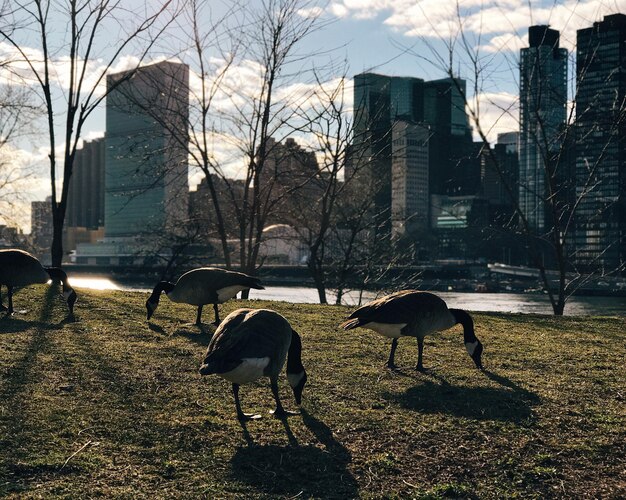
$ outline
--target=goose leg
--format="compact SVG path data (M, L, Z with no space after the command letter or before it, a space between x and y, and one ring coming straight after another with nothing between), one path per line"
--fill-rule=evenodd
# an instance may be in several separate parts
M213 304L215 316L215 320L213 324L217 327L220 323L218 307L217 303L215 303Z
M13 315L14 311L13 306L12 293L13 287L7 285L8 299L8 307L7 314L9 315Z
M235 400L237 414L238 420L250 420L257 419L261 418L261 415L255 414L247 414L242 411L239 398L239 384L233 383L232 388Z
M423 355L423 351L424 343L423 339L418 338L417 340L418 344L418 361L416 366L416 370L423 372L424 370L422 361Z
M279 396L278 384L276 379L271 379L271 389L275 399L276 403L276 409L270 412L277 418L282 418L288 416L298 415L300 412L289 411L285 410L282 405Z
M395 356L395 352L398 344L398 340L397 338L393 338L389 358L387 364L387 368L393 370L397 368L394 362Z
M6 306L3 305L2 300L2 284L0 284L0 311L5 311L7 310Z
M199 306L198 307L196 322L196 325L202 325L201 318L203 306L201 305Z

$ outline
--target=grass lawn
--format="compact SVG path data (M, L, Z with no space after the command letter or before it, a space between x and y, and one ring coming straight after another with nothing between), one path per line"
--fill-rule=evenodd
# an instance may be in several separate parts
M425 375L413 370L418 351L414 339L401 339L396 358L401 373L393 374L383 369L391 342L368 330L340 331L337 326L350 310L342 307L257 301L232 301L220 307L223 315L241 306L272 308L285 316L303 338L303 360L310 378L303 397L302 415L280 421L267 414L274 404L267 379L240 389L243 410L265 414L263 419L242 426L236 418L230 384L217 376L201 377L197 372L211 334L212 309L205 308L206 334L194 327L195 309L163 299L151 322L145 322L145 294L79 290L75 324L62 322L66 309L57 289L34 285L15 294L15 310L28 309L9 319L0 319L0 496L27 498L69 497L352 498L406 497L421 498L626 498L626 318L572 318L503 314L475 314L476 333L484 345L484 372L478 371L464 349L460 327L427 339L424 354ZM281 396L287 410L295 406L286 378L281 377Z

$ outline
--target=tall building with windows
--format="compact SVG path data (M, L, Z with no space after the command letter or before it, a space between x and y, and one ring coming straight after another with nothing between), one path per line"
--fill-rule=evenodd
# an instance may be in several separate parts
M65 225L71 227L82 227L95 229L104 225L104 168L105 146L104 137L90 141L85 141L82 148L77 150L74 162L74 166L70 182Z
M362 191L374 197L373 207L373 225L376 229L376 234L385 238L390 235L391 227L392 181L392 127L395 120L404 119L418 122L423 120L423 79L408 77L395 77L370 73L363 73L354 76L354 98L355 118L352 151L351 165L358 170L358 177L363 186ZM354 172L347 172L347 176L351 177Z
M416 230L422 230L428 228L429 202L429 194L428 185L429 171L428 156L430 129L425 125L403 120L398 120L393 124L392 135L392 201L391 206L392 228L392 238L399 238L410 234Z
M84 142L83 147L77 150L69 189L63 241L63 247L65 251L71 251L76 249L79 243L94 243L103 237L104 219L104 174L105 142L103 137L94 140Z
M576 193L581 199L576 216L576 228L575 239L578 264L583 267L612 271L626 265L626 15L617 14L604 17L603 21L594 23L592 27L577 31L577 47L576 160Z
M383 236L405 230L402 220L429 221L429 202L423 203L432 193L453 195L476 194L480 179L480 159L472 143L471 129L464 105L465 80L449 78L426 82L420 78L408 77L394 77L369 73L364 73L354 77L354 103L355 111L354 142L351 149L350 168L360 170L358 174L364 184L363 192L370 193L374 197L375 226ZM417 163L416 158L406 159L400 152L401 146L394 148L392 141L408 140L408 134L416 137L410 140L420 144L427 159L427 171L422 170L424 157L420 156L420 178L428 183L420 186L420 199L407 202L407 186L400 181L409 179L399 172L414 174ZM426 208L418 216L410 207L413 202ZM429 130L428 138L423 137L422 130ZM353 170L347 169L347 177L351 178Z
M542 25L529 27L529 47L521 49L520 60L520 140L519 163L519 205L531 228L540 231L546 227L544 202L546 191L545 175L559 160L558 156L561 149L562 132L566 121L567 89L567 50L559 47L559 32Z
M176 228L188 216L188 179L187 141L189 112L189 67L184 64L165 61L127 72L108 75L107 82L109 92L106 105L105 172L105 238L131 238L141 233L175 232Z
M468 195L476 195L475 185L479 180L479 165L480 161L472 142L472 135L468 117L465 108L465 102L466 82L459 78L445 78L424 83L424 121L431 127L429 189L431 194L443 194L451 196ZM468 170L474 170L474 176Z

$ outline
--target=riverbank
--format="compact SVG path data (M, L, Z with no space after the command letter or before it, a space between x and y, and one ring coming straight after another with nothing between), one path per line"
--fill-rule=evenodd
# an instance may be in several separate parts
M0 436L0 495L18 498L102 496L156 497L349 498L357 497L476 498L618 498L626 496L626 418L623 412L626 382L623 364L626 353L626 320L612 317L560 318L533 315L475 314L476 331L484 346L485 372L476 371L464 348L459 328L427 339L423 361L429 373L415 373L416 344L403 338L396 353L401 372L393 375L383 369L390 343L370 331L340 332L336 326L350 311L344 307L259 301L233 301L220 307L223 315L240 306L271 307L287 317L303 337L303 356L310 382L305 389L302 415L282 422L267 415L273 403L267 381L240 389L244 410L263 413L264 418L242 427L236 418L229 384L217 377L202 378L196 373L212 331L208 324L202 333L190 323L196 318L194 308L163 300L151 323L145 321L145 293L82 291L76 307L77 322L65 323L65 307L57 292L38 286L18 291L15 306L28 312L0 321ZM295 406L283 376L279 385L286 408Z

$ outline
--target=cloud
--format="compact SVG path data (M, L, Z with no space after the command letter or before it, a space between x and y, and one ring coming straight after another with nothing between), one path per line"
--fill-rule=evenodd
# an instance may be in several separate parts
M560 2L544 0L533 2L531 8L517 0L468 0L461 2L454 0L344 0L332 2L327 8L327 13L340 18L369 19L380 16L384 18L383 22L393 30L405 36L447 40L458 35L460 27L469 38L480 36L483 40L480 44L493 50L499 46L501 50L517 51L519 47L515 44L498 45L506 35L519 39L524 36L529 26L535 24L550 24L553 28L562 32L562 45L571 50L575 46L576 30L591 26L593 22L601 20L605 15L626 11L626 0L567 0ZM492 41L496 36L500 39Z
M484 92L475 97L470 104L474 109L478 109L482 128L490 143L495 144L499 133L515 131L519 131L519 99L518 95L506 92ZM474 136L476 140L480 140L476 130L474 130ZM474 129L476 124L470 123Z

